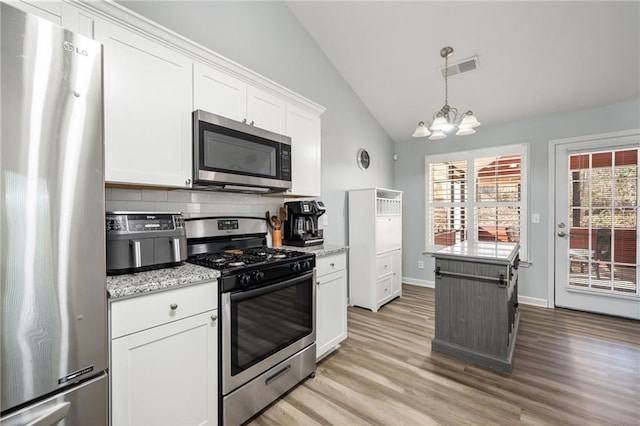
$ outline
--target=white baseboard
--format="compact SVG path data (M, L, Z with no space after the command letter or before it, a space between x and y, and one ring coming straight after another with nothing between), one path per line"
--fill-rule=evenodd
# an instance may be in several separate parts
M522 304L530 305L547 308L548 303L547 299L536 298L532 297L522 296L518 295L518 302Z
M434 281L423 280L414 278L406 277L402 277L402 283L418 286L431 288L435 288L435 284Z

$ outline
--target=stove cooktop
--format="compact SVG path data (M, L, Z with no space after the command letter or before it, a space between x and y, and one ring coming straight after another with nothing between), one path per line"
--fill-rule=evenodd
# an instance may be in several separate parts
M254 247L256 248L226 250L222 252L195 255L189 258L188 262L207 267L223 271L235 268L239 268L261 264L267 265L286 260L294 260L301 259L309 255L303 252L284 250L267 247Z

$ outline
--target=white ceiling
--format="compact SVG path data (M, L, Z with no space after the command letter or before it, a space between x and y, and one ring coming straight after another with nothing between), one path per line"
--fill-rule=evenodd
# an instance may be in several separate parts
M439 69L445 64L439 53L442 47L451 46L456 50L449 61L456 62L474 56L480 57L478 70L449 78L449 104L463 112L471 108L484 126L540 115L605 105L640 97L640 2L576 2L467 2L293 1L286 4L394 141L408 140L419 120L432 120L432 114L444 104L444 80Z

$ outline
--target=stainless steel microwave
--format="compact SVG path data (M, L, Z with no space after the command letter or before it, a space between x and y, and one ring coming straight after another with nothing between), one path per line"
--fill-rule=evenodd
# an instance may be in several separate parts
M193 152L194 172L193 187L198 188L233 192L256 193L283 192L291 188L291 138L224 117L201 110L196 110L193 114Z

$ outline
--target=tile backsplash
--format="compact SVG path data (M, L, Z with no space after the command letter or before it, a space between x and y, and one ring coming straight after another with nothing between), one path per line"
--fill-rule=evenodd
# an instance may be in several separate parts
M207 215L223 215L254 216L263 217L267 210L274 213L289 199L274 197L265 197L258 195L185 190L106 188L105 195L106 211L142 211L165 212L181 212L187 217Z

